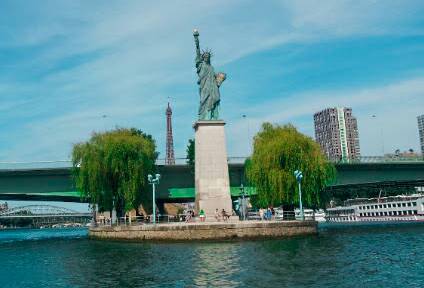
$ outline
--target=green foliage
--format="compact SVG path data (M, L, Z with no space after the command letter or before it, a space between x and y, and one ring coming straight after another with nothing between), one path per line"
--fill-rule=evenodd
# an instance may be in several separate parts
M286 204L284 205L298 204L299 200L297 184L294 174L294 170L301 170L303 174L302 185L302 199L306 207L318 207L324 205L323 193L323 189L333 181L335 180L335 167L330 163L326 159L322 153L318 144L312 139L298 132L294 126L290 125L279 126L268 123L264 123L261 131L254 137L254 151L252 157L246 163L246 174L250 183L256 187L258 195L254 200L258 206L277 205Z
M74 179L77 189L81 192L82 196L90 199L91 203L99 206L100 210L112 210L113 204L118 211L127 211L138 207L141 202L145 203L151 197L148 188L147 175L154 172L155 168L155 162L158 155L155 142L150 135L146 135L141 131L134 128L130 129L119 128L103 133L94 133L88 142L75 144L72 153L73 171Z
M189 139L189 143L188 143L186 151L187 155L186 157L187 159L187 163L189 166L192 173L194 173L195 161L195 143L194 139Z

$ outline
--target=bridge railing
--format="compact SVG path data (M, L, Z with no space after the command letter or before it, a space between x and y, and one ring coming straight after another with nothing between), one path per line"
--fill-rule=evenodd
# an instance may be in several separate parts
M334 163L341 164L360 164L377 163L375 164L382 163L411 163L424 162L424 160L423 156L360 156L360 157L356 159L352 159L333 161Z
M0 170L30 170L43 169L64 168L68 168L72 167L72 162L69 160L56 160L52 161L36 161L30 162L8 161L6 162L0 161Z
M52 161L37 161L29 162L7 161L0 161L0 170L35 170L39 169L70 168L72 167L72 162L69 160L56 160ZM331 161L337 164L353 164L382 163L415 163L424 162L424 156L399 156L361 156L356 159L341 160L337 160ZM237 156L235 157L228 157L228 164L243 164L248 157ZM183 165L187 164L187 158L175 158L175 165ZM156 165L167 165L164 157L156 160Z

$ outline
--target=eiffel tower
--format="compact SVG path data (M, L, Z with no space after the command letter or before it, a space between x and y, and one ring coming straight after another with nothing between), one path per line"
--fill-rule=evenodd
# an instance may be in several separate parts
M172 123L172 110L168 101L168 106L166 110L167 124L167 129L166 148L166 154L165 165L174 165L175 163L174 149L173 142Z

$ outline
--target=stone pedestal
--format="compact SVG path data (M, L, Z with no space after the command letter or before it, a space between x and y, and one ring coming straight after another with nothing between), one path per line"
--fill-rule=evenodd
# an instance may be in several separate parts
M198 121L194 124L195 134L195 188L196 192L195 196L196 210L198 214L203 209L206 215L206 221L215 221L215 211L217 208L220 213L223 208L227 213L232 214L232 203L230 193L230 188L228 167L226 146L224 126L225 121Z

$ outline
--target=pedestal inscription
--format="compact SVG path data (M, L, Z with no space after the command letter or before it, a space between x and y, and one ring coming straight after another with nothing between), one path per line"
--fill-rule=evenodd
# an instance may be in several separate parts
M195 198L197 214L202 209L206 215L206 221L214 221L216 208L220 212L224 209L230 216L232 212L232 205L230 193L229 173L228 171L227 154L225 140L224 121L210 121L198 121L194 124L195 134L195 185L196 193Z

